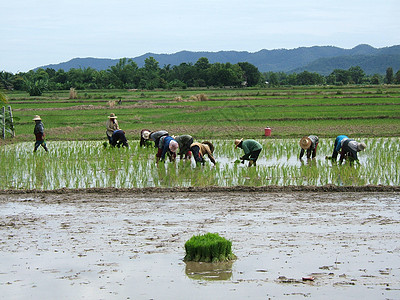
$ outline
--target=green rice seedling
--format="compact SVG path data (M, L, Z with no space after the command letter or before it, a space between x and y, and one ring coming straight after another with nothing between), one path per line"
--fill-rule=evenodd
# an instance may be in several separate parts
M208 234L194 236L185 243L185 248L186 254L184 259L185 261L206 262L220 262L232 260L236 259L236 256L232 252L232 242L224 238L219 236L218 233L206 233Z

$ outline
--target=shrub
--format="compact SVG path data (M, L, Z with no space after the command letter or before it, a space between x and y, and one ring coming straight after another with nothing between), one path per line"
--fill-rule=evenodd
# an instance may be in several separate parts
M219 262L232 260L236 258L231 249L232 245L231 241L219 236L217 233L209 233L202 235L194 236L185 243L185 247L186 253L184 260L186 261L205 262Z

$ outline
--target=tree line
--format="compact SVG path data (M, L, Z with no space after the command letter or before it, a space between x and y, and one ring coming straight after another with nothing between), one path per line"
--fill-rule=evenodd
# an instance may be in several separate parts
M385 76L378 74L367 76L359 66L352 67L347 70L337 69L327 76L305 71L298 73L271 72L261 73L257 67L247 62L231 63L215 63L211 64L207 58L202 57L195 63L182 63L178 65L165 65L161 68L158 63L153 57L145 58L144 66L140 68L132 59L122 58L116 65L104 70L96 70L92 68L76 69L71 69L67 72L62 69L56 70L49 68L45 69L41 68L24 73L13 74L8 72L0 72L0 87L9 90L25 90L32 96L40 96L44 91L53 90L67 90L72 87L79 90L90 89L144 89L151 90L160 88L165 89L177 89L209 87L254 87L290 85L314 85L379 84L385 83L390 84L396 83L400 85L400 70L395 73L391 67L387 68Z

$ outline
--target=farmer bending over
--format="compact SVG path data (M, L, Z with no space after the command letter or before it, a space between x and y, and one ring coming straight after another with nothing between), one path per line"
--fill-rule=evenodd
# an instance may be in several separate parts
M179 146L179 151L178 155L180 155L180 158L182 161L183 155L185 159L189 159L190 161L191 155L190 147L192 143L193 145L193 137L189 135L182 135L175 137L175 139L178 142Z
M213 158L214 147L212 143L207 141L205 141L201 143L197 142L191 144L190 147L190 151L191 151L196 162L197 163L205 164L204 155L207 154L211 162L215 165L216 163L214 157Z
M350 164L351 166L355 160L358 164L359 162L357 155L357 152L364 151L366 147L365 143L356 142L355 140L351 139L347 139L343 142L342 147L342 149L340 155L339 164L343 164L342 163L344 159L349 160Z
M313 135L311 135L307 136L309 137L305 136L300 140L300 145L301 149L299 159L303 159L302 158L306 150L307 154L306 152L307 159L314 158L316 157L316 153L318 144L319 143L319 139L317 136Z
M113 147L117 146L119 149L121 145L124 147L130 148L129 147L125 134L125 131L121 130L115 130L112 135L111 140L111 146Z
M112 140L111 139L113 134L115 130L119 130L119 126L117 120L116 120L117 118L114 113L111 113L106 123L106 134L110 144L112 144Z
M245 154L244 156L240 157L240 159L244 164L244 160L249 160L249 162L248 166L251 167L252 165L256 166L256 162L262 149L262 145L253 139L243 140L243 138L239 140L237 138L234 143L235 143L235 149L239 147L239 148L243 149Z
M35 115L33 119L35 122L34 132L36 140L34 148L34 151L35 153L40 145L45 149L46 153L48 150L46 143L44 139L45 135L44 130L44 125L39 115Z
M171 136L167 135L168 136L162 136L159 141L159 145L157 154L156 155L157 159L157 163L160 160L165 160L165 155L167 154L170 160L171 161L175 161L176 157L176 152L179 148L179 144Z
M164 136L168 136L169 134L168 132L164 130L159 130L161 131L155 131L150 133L149 137L153 142L154 140L155 145L154 146L155 148L159 148L159 144L160 138Z
M334 145L333 153L331 157L327 156L326 155L326 159L330 159L334 161L336 161L340 150L342 147L344 141L348 139L349 138L345 135L341 135L336 137Z
M150 139L150 133L152 132L148 131L150 130L144 129L141 131L140 140L140 147L144 146L145 147L149 146L151 143L149 139Z

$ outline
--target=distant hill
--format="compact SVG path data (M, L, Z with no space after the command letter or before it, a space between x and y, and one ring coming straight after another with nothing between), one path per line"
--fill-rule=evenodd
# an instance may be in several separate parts
M152 57L159 62L159 66L170 65L178 65L182 63L196 63L199 58L203 57L207 57L210 63L225 63L229 62L233 64L240 62L248 62L256 66L262 72L266 72L270 71L277 72L298 73L305 70L326 75L330 74L335 69L347 69L353 66L359 66L368 74L385 74L387 68L392 67L395 72L400 69L400 45L382 48L375 48L369 45L359 45L351 49L345 49L332 46L323 46L303 47L291 49L261 50L253 53L244 51L195 52L187 51L183 51L172 54L162 54L148 53L131 59L142 67L146 58ZM39 68L52 68L56 70L62 69L67 71L73 68L92 68L98 70L104 70L118 63L119 59L89 58L74 58L69 61L57 64L47 65Z

